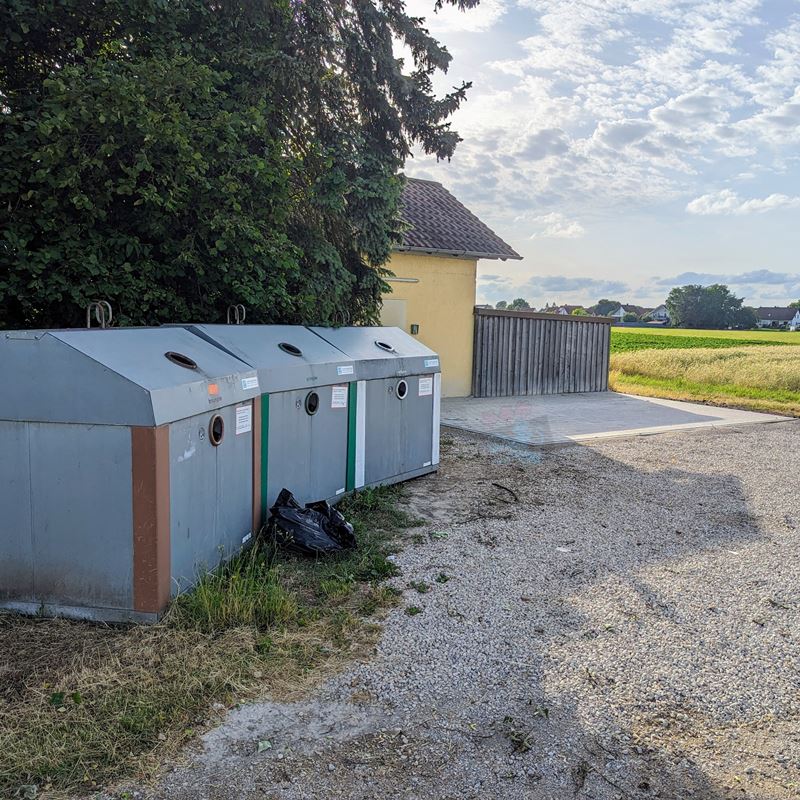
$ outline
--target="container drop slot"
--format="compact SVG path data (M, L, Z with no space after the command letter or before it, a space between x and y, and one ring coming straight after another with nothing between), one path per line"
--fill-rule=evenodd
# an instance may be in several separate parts
M220 445L223 440L225 428L223 418L219 415L214 415L211 419L209 425L209 438L212 445L216 447Z
M407 396L408 392L408 383L404 380L400 380L396 386L396 393L397 397L401 400Z
M308 393L305 399L305 411L310 416L314 415L319 410L319 396L317 392L313 391Z
M379 348L387 352L395 352L395 348L390 344L386 342L379 340L375 340L374 344Z
M282 342L277 345L282 351L290 355L298 357L302 356L302 350L294 345L286 342Z
M165 357L171 362L177 365L185 368L194 370L198 368L197 363L189 357L180 353L172 351L165 352Z

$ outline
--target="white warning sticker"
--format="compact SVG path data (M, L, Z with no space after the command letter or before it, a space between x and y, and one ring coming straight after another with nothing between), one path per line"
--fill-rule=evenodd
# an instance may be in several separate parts
M348 398L348 385L332 385L331 404L331 408L347 408Z
M424 364L425 368L438 367L439 365L439 359L437 358L424 359Z
M354 373L354 369L353 365L346 365L342 366L337 366L337 375L341 376L344 375L351 375Z
M259 383L257 375L246 377L241 379L242 390L250 390L259 388Z
M252 406L248 404L249 405L237 406L235 411L236 419L236 435L243 434L252 431Z
M433 391L433 377L419 377L419 383L418 396L427 396L432 395Z

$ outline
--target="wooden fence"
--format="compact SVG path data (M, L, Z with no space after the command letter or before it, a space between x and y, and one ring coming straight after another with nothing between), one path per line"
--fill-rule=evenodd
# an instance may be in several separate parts
M487 397L605 391L608 387L608 375L611 319L605 317L573 316L475 308L473 371L473 396Z

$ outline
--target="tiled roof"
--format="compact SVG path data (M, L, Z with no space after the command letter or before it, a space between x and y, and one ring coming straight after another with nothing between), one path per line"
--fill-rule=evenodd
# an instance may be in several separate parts
M521 259L521 256L482 222L438 182L415 179L408 179L401 198L401 210L404 220L410 227L404 233L403 244L396 249L452 255L466 255L479 258L498 259Z
M793 319L798 309L791 307L759 307L756 311L759 319L764 320L785 321L789 321Z

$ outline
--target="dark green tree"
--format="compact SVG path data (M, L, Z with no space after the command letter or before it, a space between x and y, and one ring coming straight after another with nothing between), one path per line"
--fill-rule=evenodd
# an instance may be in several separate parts
M495 306L495 309L502 310L506 309L508 306L508 302L504 300L500 301L498 301Z
M731 327L742 330L748 330L758 327L758 323L759 319L757 311L754 307L744 306L735 313Z
M449 65L450 55L397 0L255 0L251 2L184 0L9 0L0 6L0 319L0 327L79 325L88 300L110 299L122 324L153 324L167 320L223 320L229 303L244 303L250 321L339 323L375 320L386 285L384 266L399 235L400 170L413 145L439 158L450 158L459 139L446 122L465 97L466 84L439 98L432 91L432 76ZM413 64L394 57L394 42L407 44ZM466 9L478 0L438 0Z
M521 310L530 309L530 304L525 299L521 298L516 298L509 303L507 307L510 310Z
M790 302L788 307L798 309L800 309L800 300Z
M677 327L698 328L715 328L720 329L738 326L740 320L744 319L742 308L743 299L735 297L726 285L714 284L709 286L689 285L673 288L669 293L666 303L672 325Z
M594 313L600 316L606 316L620 307L621 303L618 301L606 299L600 299L594 307Z

